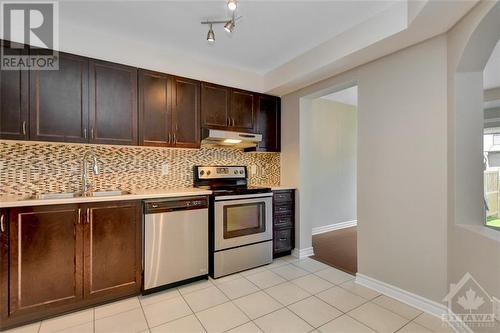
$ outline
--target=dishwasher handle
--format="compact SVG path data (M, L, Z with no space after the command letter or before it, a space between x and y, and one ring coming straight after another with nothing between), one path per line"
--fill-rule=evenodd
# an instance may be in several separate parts
M168 199L152 200L148 200L144 201L145 209L145 214L150 214L168 212L183 210L204 209L208 208L208 198L205 196L201 197L196 197L176 198Z

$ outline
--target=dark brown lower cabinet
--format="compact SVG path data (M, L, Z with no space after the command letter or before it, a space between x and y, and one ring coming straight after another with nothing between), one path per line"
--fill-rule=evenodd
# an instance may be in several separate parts
M139 293L141 285L141 203L132 201L80 205L76 204L12 208L8 212L2 211L0 216L8 216L9 221L1 230L1 253L2 285L0 290L1 312L0 330L51 316Z
M61 206L46 206L11 209L9 236L10 243L9 288L9 316L16 316L49 309L73 303L82 299L82 280L83 276L82 263L82 235L79 215L81 211L77 205L65 205Z
M277 257L290 254L292 249L294 248L294 243L295 225L294 220L295 212L294 207L295 201L294 190L281 190L277 191L273 191L273 257Z
M84 286L84 297L93 299L111 296L139 293L141 286L141 207L140 202L127 201L121 202L96 204L85 206L86 225L84 231L84 269L85 273Z

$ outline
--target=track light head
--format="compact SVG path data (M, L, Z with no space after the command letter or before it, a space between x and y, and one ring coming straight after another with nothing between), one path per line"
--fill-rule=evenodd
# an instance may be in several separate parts
M228 9L232 11L235 11L237 7L237 3L236 0L228 0L227 5Z
M215 42L215 34L212 28L212 24L210 24L208 33L207 34L207 40L210 44L211 43Z
M224 28L226 32L230 33L234 30L235 26L234 20L235 19L231 20L226 23L225 22Z

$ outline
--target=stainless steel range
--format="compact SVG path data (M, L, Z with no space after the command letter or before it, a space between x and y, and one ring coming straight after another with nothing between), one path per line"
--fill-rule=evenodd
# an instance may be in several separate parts
M210 196L209 215L209 271L211 276L216 278L272 262L272 192L270 188L252 187L247 184L247 169L243 166L195 166L194 171L194 186L209 189L214 193Z

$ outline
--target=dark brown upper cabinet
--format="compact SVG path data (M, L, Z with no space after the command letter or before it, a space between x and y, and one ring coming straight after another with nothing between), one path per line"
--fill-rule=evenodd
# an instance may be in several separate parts
M205 82L201 82L201 107L202 127L221 129L225 129L230 126L229 114L230 108L230 101L231 93L230 88Z
M281 109L280 105L281 101L279 97L277 97L266 95L257 95L257 110L256 132L262 135L262 140L257 147L257 151L279 152L281 148Z
M255 94L251 92L235 89L231 89L231 103L229 117L230 122L229 127L236 131L251 132L255 130L254 123L256 106L255 108L256 101Z
M81 211L77 205L63 205L59 206L46 206L15 208L10 210L10 247L9 315L14 317L32 314L39 311L43 312L55 307L61 307L73 304L81 300L83 295L82 280L83 276L82 263L83 246L82 239Z
M172 125L171 116L171 77L165 74L143 70L139 70L139 142L141 145L154 146L169 146L172 142L172 134L171 129Z
M28 71L18 70L0 70L0 139L13 139L26 140L29 138L28 99ZM22 55L27 52L19 49L12 49L3 44L8 42L2 42L2 50L3 54L16 55Z
M141 145L175 147L196 148L200 146L200 83L197 81L145 70L139 70L139 140Z
M141 205L141 201L125 201L123 202L111 202L83 205L81 209L85 212L84 243L84 299L106 299L139 293L141 286Z
M90 131L90 142L95 143L125 145L136 145L138 141L137 138L137 120L138 116L137 107L137 69L133 67L107 62L95 60L90 60L89 92L90 100L90 113L89 117Z
M199 81L178 77L172 77L172 107L173 139L175 146L187 148L196 148L200 147L200 83Z
M256 101L254 93L246 91L203 82L201 85L201 109L202 127L235 131L248 132L253 132L255 129L255 121Z
M30 71L30 99L29 103L30 121L30 139L44 141L75 142L88 142L88 109L89 59L59 52L59 70L38 70Z

